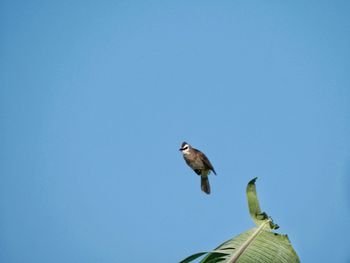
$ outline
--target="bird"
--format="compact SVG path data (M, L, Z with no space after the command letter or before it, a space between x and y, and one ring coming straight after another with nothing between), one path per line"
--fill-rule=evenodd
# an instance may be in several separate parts
M181 151L186 162L188 166L192 168L192 169L197 175L201 176L201 190L207 194L210 194L211 191L209 182L208 177L211 171L216 175L216 172L214 168L205 154L201 152L201 151L194 148L189 144L187 142L183 142L179 151Z

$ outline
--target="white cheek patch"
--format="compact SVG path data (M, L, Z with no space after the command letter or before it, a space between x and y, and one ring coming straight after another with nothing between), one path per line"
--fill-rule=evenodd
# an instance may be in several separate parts
M188 148L184 150L182 150L183 155L184 154L189 154L190 153L190 149Z

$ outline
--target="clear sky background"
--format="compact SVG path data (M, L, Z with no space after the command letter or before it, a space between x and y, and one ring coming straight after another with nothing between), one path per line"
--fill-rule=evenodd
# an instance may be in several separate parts
M282 227L277 231L288 235L302 262L350 262L349 242L350 202L350 3L346 1L184 1L5 1L0 4L0 262L8 263L23 262L43 263L76 262L176 262L193 253L212 249L222 242L254 226L249 216L246 202L245 187L249 180L258 176L257 187L262 207ZM209 197L200 191L200 178L187 167L178 149L184 140L206 153L219 175L210 177L212 193Z

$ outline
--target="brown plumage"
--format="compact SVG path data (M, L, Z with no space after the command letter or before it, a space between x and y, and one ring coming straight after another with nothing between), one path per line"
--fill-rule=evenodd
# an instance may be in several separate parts
M187 164L193 169L196 174L201 176L201 188L205 193L210 194L210 187L208 177L208 176L212 170L215 175L216 175L215 169L213 167L209 160L205 155L205 154L198 150L192 147L192 146L185 142L183 142L181 147L180 150L183 154L183 156Z
M202 191L208 194L210 194L211 190L210 191L210 186L209 182L208 177L201 176L201 187Z

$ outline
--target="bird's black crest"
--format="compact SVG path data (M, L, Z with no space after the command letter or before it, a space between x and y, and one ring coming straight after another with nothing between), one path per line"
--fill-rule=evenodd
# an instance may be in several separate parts
M186 144L187 145L189 144L187 142L183 142L181 147L183 148Z

